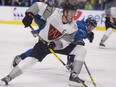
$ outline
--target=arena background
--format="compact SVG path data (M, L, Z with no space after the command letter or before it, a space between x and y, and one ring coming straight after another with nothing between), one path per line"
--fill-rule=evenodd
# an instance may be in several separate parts
M22 24L21 20L22 20L25 14L25 12L28 7L20 7L6 6L0 6L1 15L0 16L0 23L7 24L20 24L21 25ZM97 28L95 29L98 30L105 30L104 24L105 18L104 19L101 15L103 11L93 10L78 10L76 16L74 18L75 20L79 19L78 20L86 19L86 18L91 16L95 18L97 20L98 24ZM33 23L34 26L37 26L35 25L37 24Z

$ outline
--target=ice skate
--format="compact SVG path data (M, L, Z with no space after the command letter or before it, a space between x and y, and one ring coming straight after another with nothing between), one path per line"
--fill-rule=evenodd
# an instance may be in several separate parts
M81 79L77 76L79 75L74 72L72 72L69 78L70 81L73 81L79 83L81 82L84 83L84 80Z
M20 55L18 55L13 59L12 66L13 67L17 66L22 59Z
M1 80L0 81L0 86L6 86L7 84L5 81Z
M105 44L104 43L100 43L99 46L99 48L102 48L100 49L105 48Z
M8 76L4 77L4 78L0 80L0 86L5 86L9 84L7 83L11 81L10 80L9 76Z
M84 82L85 81L81 79L77 76L79 75L74 72L73 71L70 75L69 79L70 81L69 86L74 87L83 87L84 84L85 86ZM86 85L85 87L87 87Z

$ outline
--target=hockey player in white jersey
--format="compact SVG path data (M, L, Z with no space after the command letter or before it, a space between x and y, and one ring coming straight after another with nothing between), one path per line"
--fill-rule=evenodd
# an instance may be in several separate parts
M61 53L69 56L67 57L68 61L67 59L67 65L66 65L69 70L71 70L71 74L69 80L72 81L76 81L74 80L79 78L75 76L79 75L80 72L82 68L85 56L86 56L86 49L84 48L85 42L84 43L83 39L88 39L90 43L92 43L94 38L94 33L92 31L97 25L97 23L95 19L91 18L87 18L84 22L84 19L80 21L76 21L76 23L78 27L78 29L75 36L74 37L74 41L71 42L67 47L62 50L53 50L57 53ZM13 65L12 66L14 67L19 64L19 61L20 63L22 59L23 60L29 56L32 51L30 48L29 50L24 53L22 53L22 54L15 57L13 63L12 63ZM80 59L84 59L82 60L80 62ZM74 51L71 50L75 49ZM74 85L73 82L72 85ZM77 69L79 70L74 70ZM76 49L75 48L76 46Z
M40 38L38 42L39 43L36 43L32 50L32 51L29 57L23 60L15 67L13 69L8 75L0 80L0 85L3 86L8 85L10 81L11 81L18 76L22 74L26 69L31 67L37 63L37 62L41 62L50 52L48 48L52 48L54 50L62 50L69 45L72 41L75 34L77 30L77 27L75 21L74 22L73 18L76 12L77 8L75 4L74 4L72 0L70 2L70 4L68 1L63 4L63 10L61 9L51 7L46 4L41 2L37 2L30 7L26 12L26 15L23 20L23 25L24 23L25 27L29 27L30 26L35 15L38 14L42 16L46 21L46 25L44 29L41 30L39 34ZM77 59L81 61L81 62L84 61L83 55L79 57L75 56L75 59ZM73 77L76 79L72 81L77 82L82 81L79 78L77 74L76 76ZM78 47L82 50L79 51L86 52L84 48L82 47L83 48ZM80 68L78 69L74 69L78 71L75 71L75 72L79 72ZM77 45L74 50L78 48ZM66 53L63 51L61 51L61 53ZM76 54L76 52L74 51L72 52Z
M105 21L105 25L106 31L103 36L99 45L100 48L105 47L105 43L106 41L112 33L115 28L116 30L116 7L111 7L111 8L104 11L106 12L102 15L105 16L106 20Z

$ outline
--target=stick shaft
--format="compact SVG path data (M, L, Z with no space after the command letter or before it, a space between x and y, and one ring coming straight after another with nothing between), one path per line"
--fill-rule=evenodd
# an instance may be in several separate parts
M85 67L89 75L92 82L94 86L94 87L98 87L97 86L94 81L90 72L85 62L84 63Z

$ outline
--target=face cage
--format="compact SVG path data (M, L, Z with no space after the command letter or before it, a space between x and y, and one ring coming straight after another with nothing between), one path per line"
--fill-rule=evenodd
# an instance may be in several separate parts
M93 31L94 28L95 29L96 26L92 23L91 22L87 25L91 25Z

